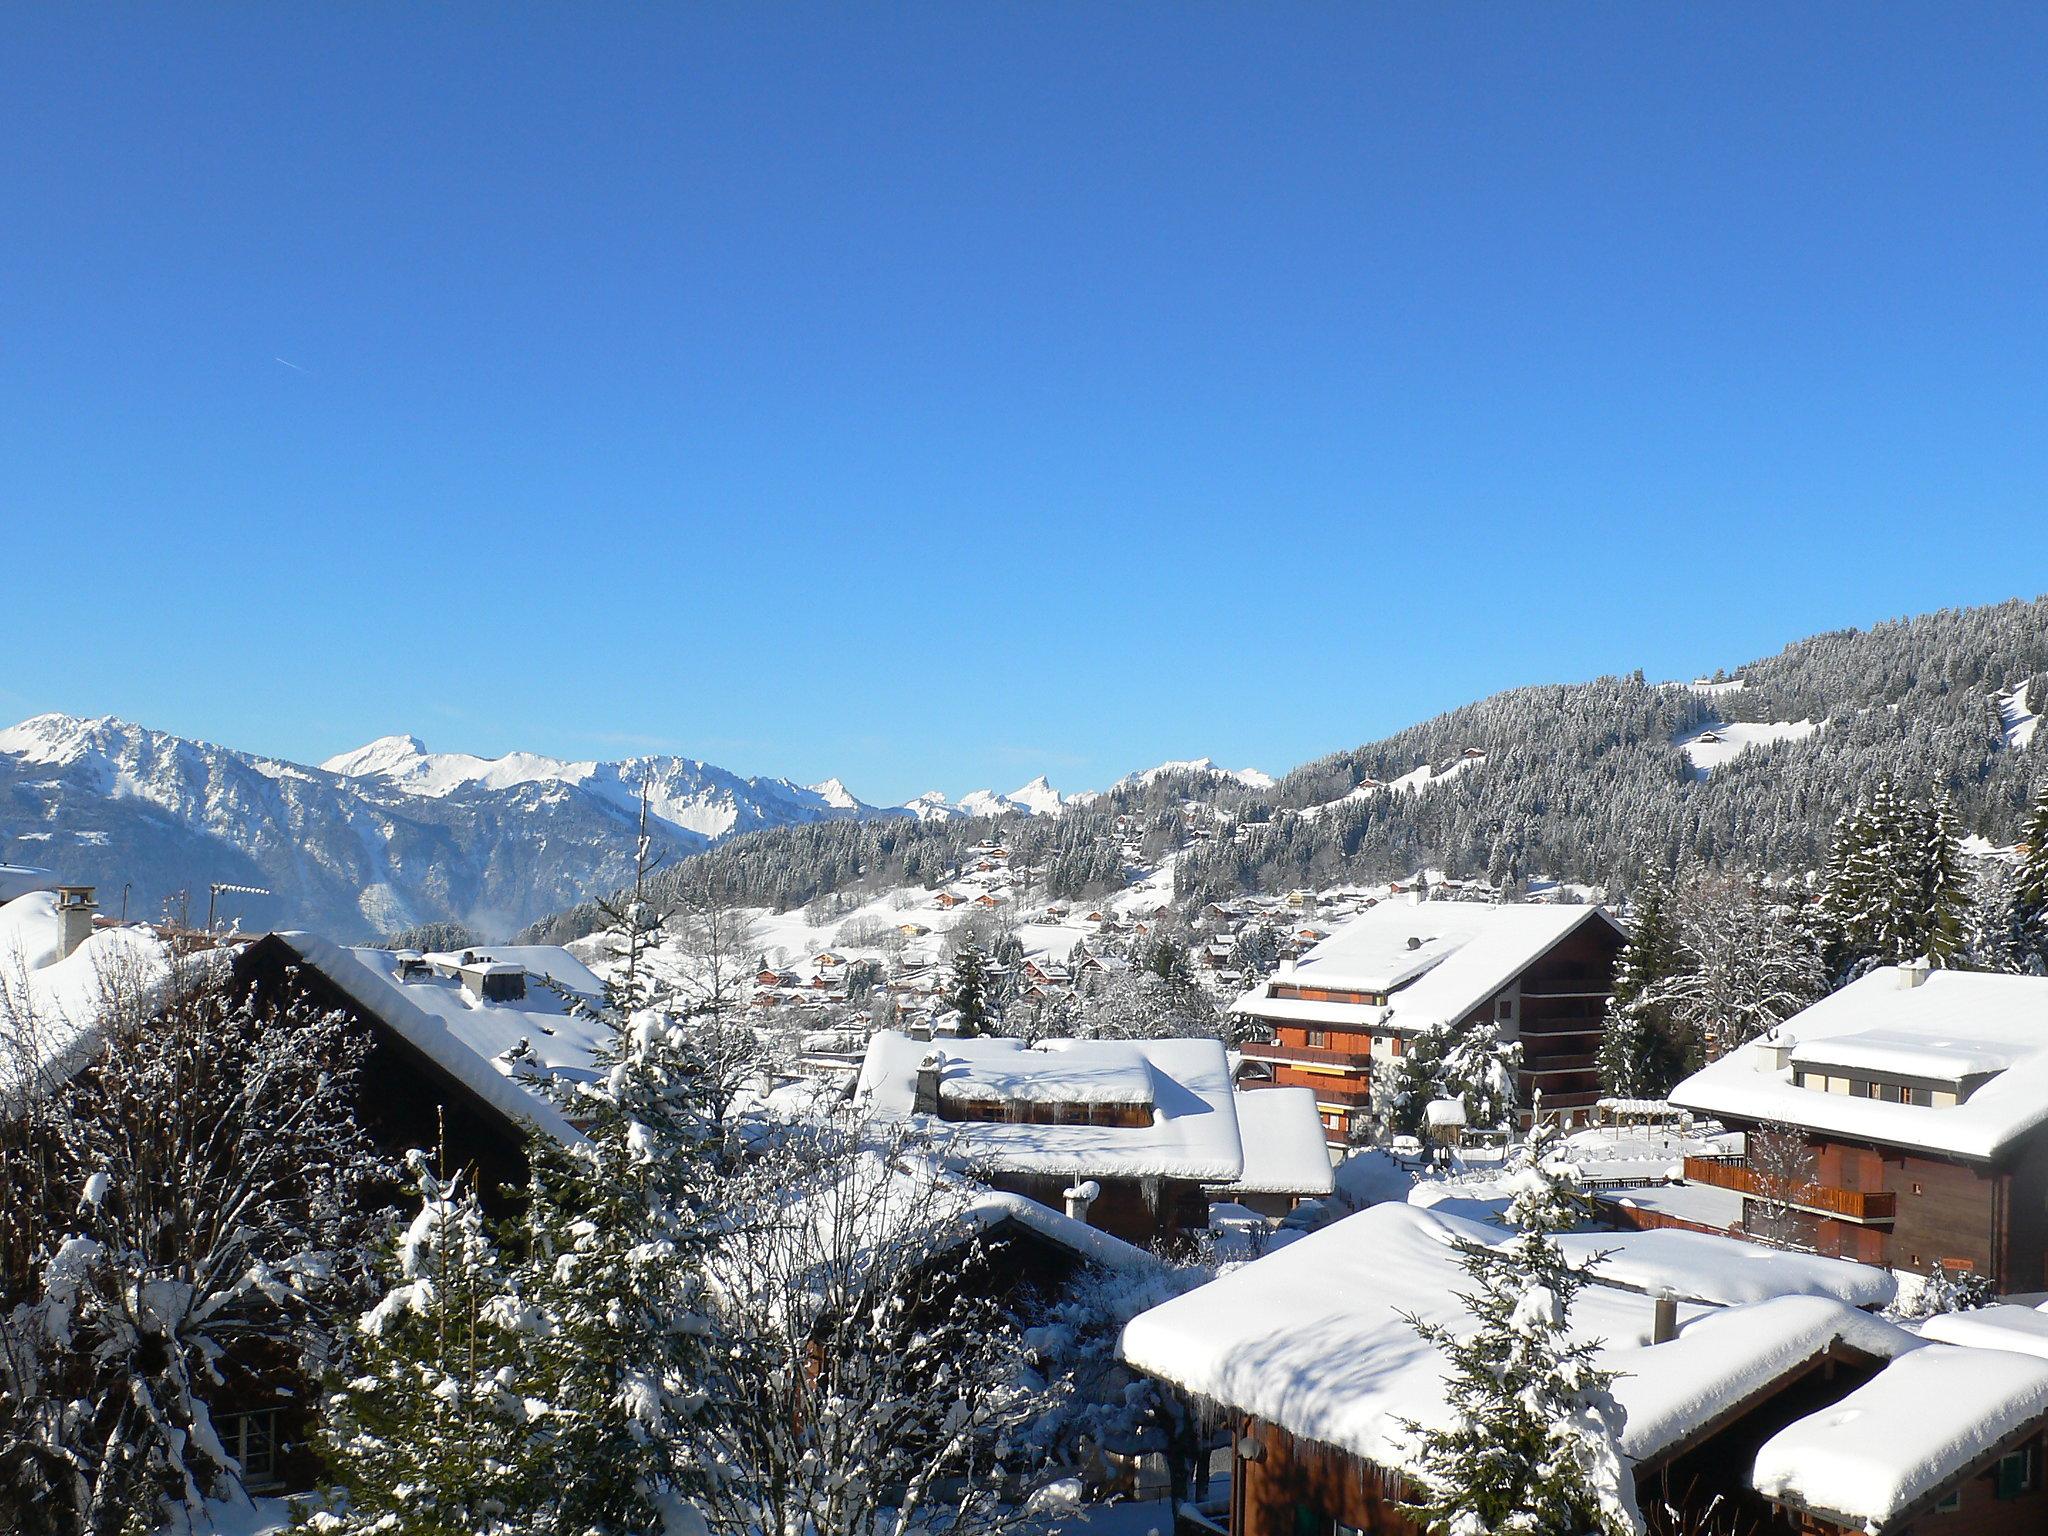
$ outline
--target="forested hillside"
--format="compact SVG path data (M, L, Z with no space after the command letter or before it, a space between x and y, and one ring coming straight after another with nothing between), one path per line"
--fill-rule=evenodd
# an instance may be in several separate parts
M2001 699L2020 717L2048 705L2048 598L1933 614L1804 640L1707 688L1652 684L1637 676L1511 691L1450 712L1379 742L1304 765L1275 787L1272 831L1242 844L1216 842L1183 865L1186 884L1202 891L1383 876L1429 863L1506 883L1533 874L1622 885L1686 859L1767 871L1806 870L1823 861L1833 822L1856 794L1887 773L1911 793L1949 793L1965 829L2010 842L2045 761L2026 730L2011 729ZM1677 743L1719 722L1819 722L1804 737L1757 744L1705 773ZM1345 799L1366 781L1393 779L1423 762L1447 762L1471 748L1487 754L1475 770L1422 789Z
M1909 794L1947 793L1964 830L2010 843L2033 788L2048 777L2048 755L2031 741L2031 716L2048 706L2048 598L1935 614L1816 636L1696 686L1624 677L1508 691L1301 767L1265 791L1218 772L1167 773L1078 800L1053 817L1003 819L1019 863L1042 867L1042 895L1070 899L1121 885L1130 853L1144 866L1180 849L1176 890L1187 900L1251 890L1379 881L1428 866L1509 886L1536 875L1624 888L1685 862L1778 873L1822 865L1835 820L1858 793L1888 774ZM666 873L665 892L716 886L738 901L786 908L845 891L942 880L995 823L980 819L933 823L826 823L741 836ZM559 938L590 930L595 911L580 908L537 926L535 936Z

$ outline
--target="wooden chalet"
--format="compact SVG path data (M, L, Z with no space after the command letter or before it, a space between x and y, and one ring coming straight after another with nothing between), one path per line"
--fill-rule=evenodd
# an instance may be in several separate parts
M1207 1226L1209 1186L1233 1183L1244 1170L1244 1154L1224 1050L1216 1040L1041 1041L1031 1046L1007 1037L926 1041L884 1030L871 1038L856 1096L876 1118L926 1122L976 1178L996 1189L1025 1197L1141 1247L1174 1240Z
M1600 1098L1597 1059L1616 958L1626 936L1618 921L1600 907L1523 903L1492 905L1458 902L1398 901L1381 904L1350 919L1233 1005L1237 1016L1264 1026L1269 1039L1242 1047L1245 1062L1267 1082L1314 1088L1331 1144L1347 1145L1376 1128L1371 1109L1373 1072L1399 1060L1412 1036L1437 1024L1488 1025L1523 1047L1518 1093L1525 1115L1540 1091L1544 1108L1573 1121L1586 1117Z
M1741 1156L1686 1159L1686 1180L1739 1195L1741 1218L1729 1230L1802 1243L1821 1252L1921 1273L1940 1267L1983 1274L2003 1293L2048 1287L2048 979L1885 966L1815 1004L1763 1039L1713 1062L1673 1091L1672 1103L1751 1133Z

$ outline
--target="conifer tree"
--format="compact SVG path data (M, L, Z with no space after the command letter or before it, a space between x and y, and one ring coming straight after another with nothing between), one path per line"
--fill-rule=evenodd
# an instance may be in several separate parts
M1457 1245L1472 1289L1460 1294L1472 1326L1456 1328L1414 1317L1408 1321L1442 1353L1451 1421L1434 1427L1403 1421L1417 1445L1409 1470L1417 1495L1407 1510L1434 1536L1635 1536L1645 1528L1634 1497L1633 1476L1617 1446L1626 1415L1611 1393L1613 1374L1596 1366L1597 1342L1573 1337L1567 1324L1571 1303L1588 1282L1588 1267L1569 1263L1551 1235L1576 1223L1583 1211L1564 1175L1550 1160L1557 1131L1539 1122L1518 1154L1508 1215L1517 1232L1497 1247L1465 1239Z
M1436 1075L1434 1098L1459 1100L1463 1108L1466 1126L1489 1130L1513 1125L1517 1116L1516 1081L1523 1053L1519 1042L1503 1041L1490 1019L1453 1029Z
M989 972L985 958L978 944L969 938L955 956L943 1000L946 1007L959 1014L959 1033L963 1036L975 1036L985 1033L992 1021Z
M567 1146L536 1136L519 1282L547 1341L528 1358L522 1380L527 1395L550 1406L539 1460L564 1472L535 1510L528 1529L566 1536L622 1536L656 1530L688 1501L698 1478L687 1424L697 1410L696 1380L702 1375L701 1261L711 1227L712 1182L722 1159L718 1120L692 1049L692 1023L648 1007L621 1023L599 1080L582 1088L571 1108L585 1130L582 1142Z
M2048 969L2048 786L2044 786L2035 798L2021 832L2022 853L2013 883L2012 893L2015 910L2015 925L2022 947L2022 968L2037 974Z
M1685 969L1674 902L1669 887L1660 881L1647 888L1634 913L1630 938L1618 958L1599 1059L1603 1088L1612 1098L1653 1099L1666 1095L1698 1053L1682 1043L1682 1029L1673 1013L1673 984Z
M1444 1026L1436 1024L1402 1040L1402 1053L1394 1062L1390 1071L1374 1070L1371 1081L1374 1110L1389 1135L1419 1136L1425 1128L1427 1106L1437 1095L1438 1073L1450 1043L1450 1031Z
M1957 963L1965 953L1967 902L1958 829L1952 807L1945 794L1923 804L1906 799L1890 780L1880 780L1868 801L1840 820L1828 866L1822 904L1834 934L1837 974L1847 977L1871 965L1899 964L1923 955L1939 967Z
M315 1442L330 1473L346 1492L345 1512L314 1514L310 1526L331 1536L443 1536L451 1532L512 1536L527 1529L519 1517L534 1496L531 1474L536 1408L519 1389L527 1317L489 1235L473 1190L459 1176L443 1180L432 1171L424 1152L407 1157L422 1209L385 1252L391 1288L361 1320L356 1347L327 1396Z

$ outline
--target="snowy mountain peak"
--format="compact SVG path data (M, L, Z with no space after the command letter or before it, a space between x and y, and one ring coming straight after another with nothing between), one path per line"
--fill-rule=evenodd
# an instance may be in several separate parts
M331 757L318 765L325 771L351 777L384 776L402 769L411 762L429 756L424 742L414 734L385 735L358 748Z
M834 777L808 788L825 803L838 809L855 810L861 808L861 803L838 777Z
M91 719L51 712L36 716L0 731L0 751L31 763L62 764L73 762L102 747L107 737L133 733L138 729L112 715Z
M1055 814L1063 804L1063 798L1050 784L1047 776L1041 774L1025 785L1011 792L1005 799L1036 814Z

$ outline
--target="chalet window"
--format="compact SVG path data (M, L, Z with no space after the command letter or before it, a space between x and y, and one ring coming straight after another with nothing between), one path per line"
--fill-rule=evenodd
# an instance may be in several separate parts
M279 1411L270 1409L221 1416L215 1423L221 1443L240 1465L244 1484L253 1490L278 1486L277 1459L279 1444Z
M2033 1489L2037 1478L2037 1446L2030 1445L2004 1455L1997 1464L1995 1474L1995 1496L2002 1500L2017 1498Z
M1496 1000L1496 1019L1503 1022L1510 1021L1514 1018L1514 1004L1511 998L1503 997Z
M1961 1491L1957 1490L1949 1494L1936 1503L1933 1508L1935 1513L1950 1513L1958 1511L1961 1506Z
M1310 1048L1327 1048L1327 1031L1312 1029L1307 1031L1307 1043Z

